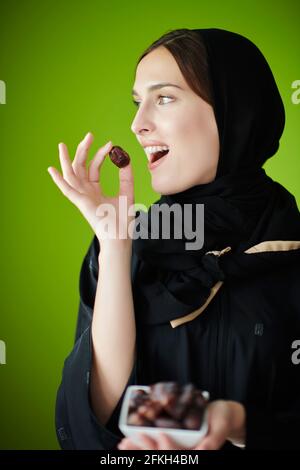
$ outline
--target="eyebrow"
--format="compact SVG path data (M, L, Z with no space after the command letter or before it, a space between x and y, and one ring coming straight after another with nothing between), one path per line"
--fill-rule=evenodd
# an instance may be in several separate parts
M183 88L179 86L168 82L164 82L160 83L154 84L148 87L147 89L150 91L162 88L168 86L172 86L181 89ZM132 95L138 95L138 94L133 88L132 93Z

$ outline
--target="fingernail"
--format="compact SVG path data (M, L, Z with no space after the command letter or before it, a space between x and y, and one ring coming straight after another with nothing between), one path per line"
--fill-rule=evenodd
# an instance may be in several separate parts
M92 135L89 131L85 136L83 140L84 141L86 141L88 139L89 135Z

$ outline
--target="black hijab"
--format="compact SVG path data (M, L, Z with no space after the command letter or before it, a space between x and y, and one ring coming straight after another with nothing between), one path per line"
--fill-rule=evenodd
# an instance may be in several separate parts
M148 231L148 239L138 237L133 242L133 250L140 262L134 289L134 301L138 321L150 324L164 323L186 315L205 304L214 286L220 281L235 278L244 278L284 267L299 260L300 249L270 251L269 247L262 252L254 254L244 253L248 248L266 241L296 241L300 239L300 220L295 198L284 187L267 176L262 166L278 149L285 122L284 106L269 65L260 51L250 40L238 34L217 28L195 30L200 36L206 47L209 72L213 93L214 111L220 137L220 152L216 178L212 183L198 185L173 195L164 195L151 205L148 212L137 211L136 231ZM163 240L160 232L158 240L151 238L151 214L154 205L158 206L175 204L191 204L195 220L196 204L204 204L204 243L201 249L186 251L187 238Z

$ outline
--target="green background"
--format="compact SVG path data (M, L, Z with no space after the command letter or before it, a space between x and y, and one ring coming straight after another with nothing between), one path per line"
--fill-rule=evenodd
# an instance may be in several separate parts
M170 29L218 27L244 34L259 47L269 62L285 104L286 126L277 155L265 165L267 173L282 184L300 200L299 120L300 106L291 103L292 82L300 78L300 54L299 1L161 1L59 1L30 1L0 0L0 80L4 80L7 88L6 105L0 105L1 200L1 297L0 340L6 341L7 363L0 366L0 449L59 449L54 424L54 411L56 391L59 384L64 360L72 348L78 308L79 270L85 253L93 235L92 230L76 207L65 198L53 182L47 171L48 165L60 169L57 146L62 141L67 144L73 158L76 146L89 130L95 135L91 156L109 140L125 147L132 157L135 180L135 200L149 206L158 196L152 189L145 156L130 128L136 110L130 96L137 58L149 44ZM105 160L101 180L106 194L115 194L118 190L118 169Z

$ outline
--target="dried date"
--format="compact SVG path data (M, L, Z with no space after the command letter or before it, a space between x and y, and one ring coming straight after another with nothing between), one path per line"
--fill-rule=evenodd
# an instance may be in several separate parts
M130 161L130 157L129 157L128 153L119 146L113 146L113 147L109 153L109 156L111 160L117 167L122 168L128 165Z
M127 424L139 426L149 426L165 428L197 430L201 427L204 411L208 401L206 397L191 383L181 386L175 382L159 382L151 385L148 393L143 390L135 390L131 396Z

